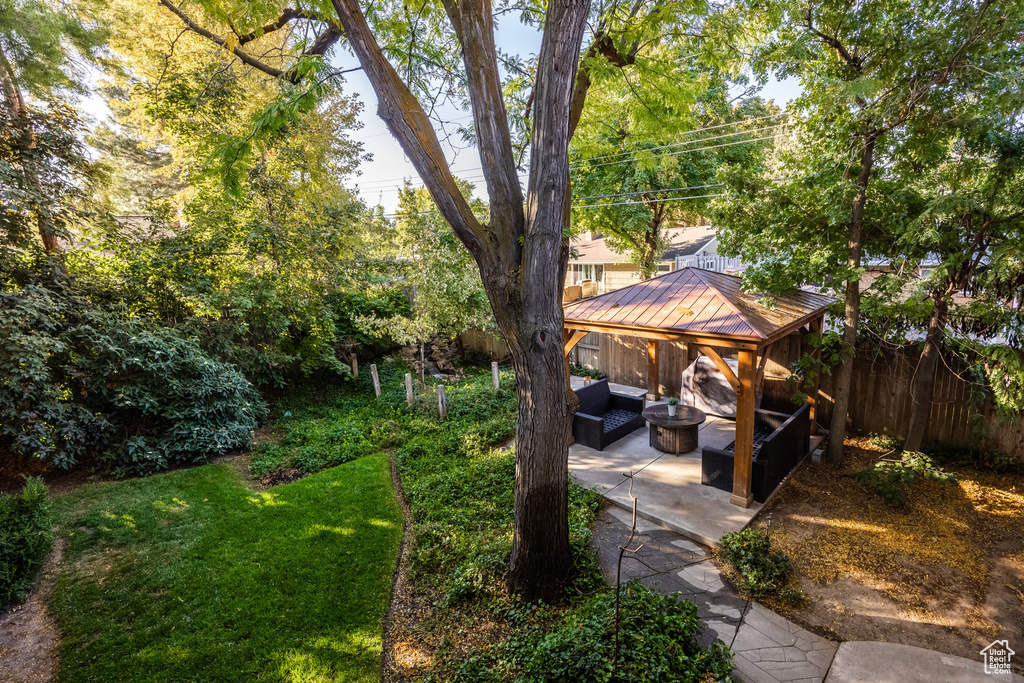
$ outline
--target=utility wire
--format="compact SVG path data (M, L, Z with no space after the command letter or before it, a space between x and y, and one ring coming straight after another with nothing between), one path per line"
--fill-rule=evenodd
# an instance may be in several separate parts
M617 206L636 205L678 201L693 199L725 196L729 193L719 193L715 194L708 194L704 195L680 197L656 199L645 201L633 201L617 202L598 204L588 204L572 207L575 209L582 209L597 208Z
M655 190L647 190L632 192L613 194L587 196L583 197L576 197L571 201L581 201L591 199L599 199L649 194L680 191L698 189L702 189L714 187L722 187L724 184L710 184L708 185L702 185L667 189Z
M672 156L676 156L705 150L731 146L741 144L757 142L772 139L779 136L775 135L768 136L746 140L736 141L698 148L682 150L655 155L647 158L654 159ZM632 160L617 161L605 162L597 164L588 164L588 168L593 168L632 162Z
M736 131L729 133L692 140L684 142L667 144L658 146L613 154L602 155L580 160L576 164L582 164L597 160L633 155L639 153L705 142L712 140L730 137L786 127L787 124L775 124L775 125L740 131Z
M779 124L775 125L751 130L734 132L729 134L699 138L688 141L663 145L648 149L660 149L670 147L703 142L714 139L761 131L783 126L787 124ZM759 117L702 128L686 133L692 135L731 126L737 126L747 123L783 116L785 112L779 114ZM452 174L466 180L483 178L482 167L473 169L451 170ZM384 185L405 180L408 176L396 178L370 181L360 186L360 190L373 185ZM631 154L631 152L594 157L586 161ZM475 175L458 175L467 172L473 173ZM700 151L707 148L701 148L687 151ZM580 161L573 165L579 165L586 162ZM527 175L521 172L520 177Z

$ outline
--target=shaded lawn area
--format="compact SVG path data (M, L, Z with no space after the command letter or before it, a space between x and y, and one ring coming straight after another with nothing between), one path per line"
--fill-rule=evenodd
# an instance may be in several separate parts
M403 524L385 456L377 453L261 493L250 489L230 465L212 465L129 481L85 486L58 499L56 505L60 531L67 544L52 603L62 632L60 681L379 681L382 619L386 609Z

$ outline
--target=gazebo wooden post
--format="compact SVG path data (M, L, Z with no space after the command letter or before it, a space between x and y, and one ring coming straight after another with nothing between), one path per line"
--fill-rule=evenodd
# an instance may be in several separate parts
M746 508L750 506L753 500L752 489L752 471L755 410L756 350L738 349L738 372L739 388L737 392L737 405L734 460L733 489L730 499L731 504Z
M811 433L816 433L818 426L817 418L819 397L819 389L820 371L816 368L812 387L809 389L807 401L810 406L810 411ZM824 316L811 320L809 324L810 333L818 336L819 338L816 346L811 349L811 355L816 361L820 360L821 350L820 346L824 320Z
M647 401L658 401L660 397L659 368L659 361L658 356L659 344L657 340L653 339L648 339L647 344L647 384L648 388Z

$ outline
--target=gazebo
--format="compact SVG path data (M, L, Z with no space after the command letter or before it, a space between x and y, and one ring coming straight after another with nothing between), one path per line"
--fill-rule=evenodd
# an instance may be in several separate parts
M691 360L698 350L710 358L737 392L733 489L729 502L745 508L753 502L752 479L756 390L762 381L769 347L796 330L803 334L821 334L825 310L835 300L806 290L770 298L770 306L766 297L742 290L740 277L694 268L685 268L609 293L566 303L564 307L564 351L566 356L585 335L591 332L647 338L648 398L659 399L658 355L660 340L685 341ZM738 359L738 374L734 372L714 348L735 348ZM813 429L819 387L816 379L808 394Z

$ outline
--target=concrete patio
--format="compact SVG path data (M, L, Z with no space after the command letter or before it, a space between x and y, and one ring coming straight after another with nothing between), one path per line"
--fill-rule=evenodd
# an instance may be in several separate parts
M628 480L623 474L634 472L633 495L638 498L638 514L651 522L711 547L717 547L719 538L727 532L742 530L763 506L756 502L746 509L730 504L730 493L701 483L701 449L705 446L725 447L735 439L735 421L710 417L700 426L698 449L679 456L664 453L650 447L647 427L639 429L600 452L576 443L569 449L569 467L579 484L588 487L599 487L608 500L628 510L632 509ZM645 396L646 390L617 384L610 384L611 391L637 396ZM583 386L583 378L573 376L571 382L573 390Z

